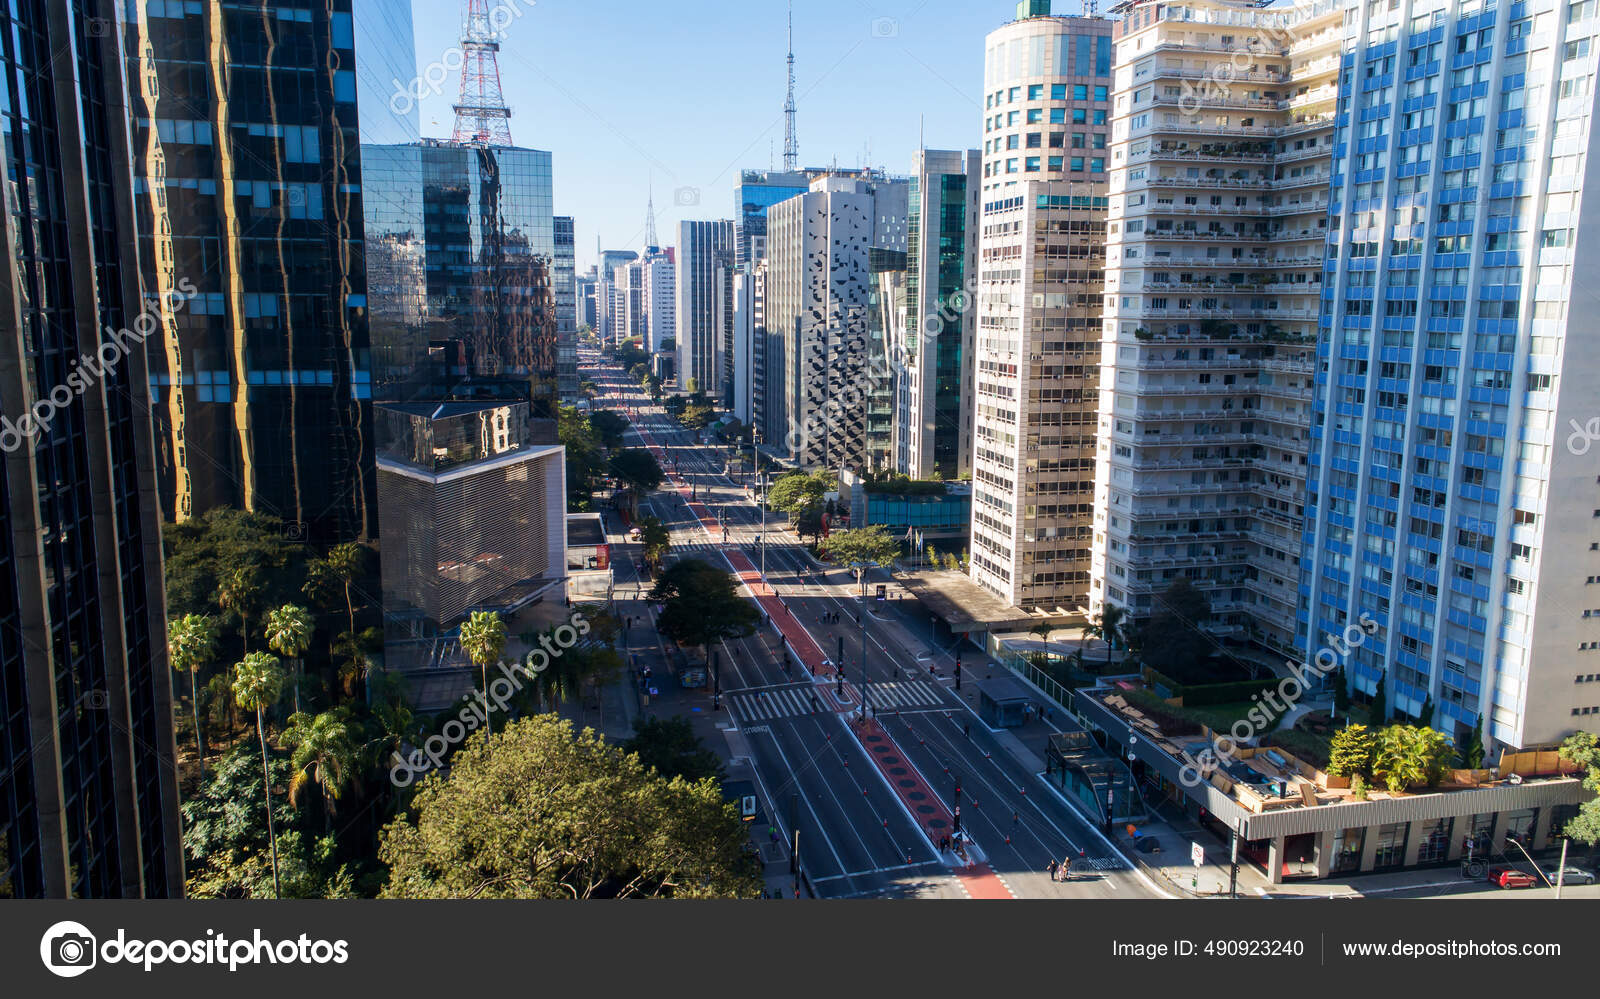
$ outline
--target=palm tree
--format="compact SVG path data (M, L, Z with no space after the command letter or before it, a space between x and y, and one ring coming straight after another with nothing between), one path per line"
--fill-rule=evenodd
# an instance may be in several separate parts
M285 676L277 658L266 652L248 653L235 667L234 693L239 704L255 712L262 759L265 798L275 897L281 897L275 835L273 824L267 747L264 728L264 711L280 699Z
M382 645L381 628L368 628L359 633L344 632L336 639L333 652L341 661L338 671L338 678L347 695L353 696L357 685L365 681L373 664L372 651Z
M503 620L497 613L490 611L476 611L460 626L460 642L463 649L474 664L478 665L482 671L486 704L489 693L488 666L498 660L506 645L507 635ZM485 722L487 730L492 733L492 720L486 717Z
M1042 622L1035 625L1029 629L1029 633L1039 636L1044 646L1044 653L1048 658L1049 650L1049 639L1054 629L1049 623Z
M297 605L286 604L267 613L265 635L269 648L294 662L296 675L295 692L295 713L299 714L299 685L298 680L300 659L308 648L314 631L314 623L309 611Z
M244 651L248 654L249 618L262 588L261 570L252 563L224 571L219 580L215 596L216 603L224 612L240 618L240 635L244 645Z
M1100 639L1106 643L1106 672L1110 674L1111 658L1111 651L1120 633L1126 614L1125 609L1115 604L1105 603L1098 620L1090 622L1086 630L1089 635Z
M300 713L291 717L289 729L284 733L284 742L292 748L291 762L294 772L289 785L289 803L298 807L301 792L308 784L317 786L323 802L325 825L329 822L344 787L349 781L357 754L348 725L335 712L322 712L313 717Z
M368 550L358 544L351 542L335 546L329 553L325 561L332 576L342 584L346 603L349 622L349 630L353 633L355 629L351 588L355 580L361 576Z
M240 634L245 654L249 654L249 621L251 613L259 599L262 586L262 573L260 568L253 564L247 564L224 571L220 576L214 600L226 614L239 618ZM230 685L228 694L230 701L227 712L231 743L236 722L233 706L234 699Z
M189 673L191 683L191 699L200 778L204 779L205 744L199 709L197 672L215 655L217 634L215 619L205 615L189 614L168 624L168 650L173 668Z

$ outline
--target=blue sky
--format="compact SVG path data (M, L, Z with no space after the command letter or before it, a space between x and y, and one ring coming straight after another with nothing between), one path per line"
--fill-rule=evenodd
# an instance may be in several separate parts
M732 190L740 169L782 165L785 5L777 0L612 0L490 0L522 9L506 29L499 61L514 142L553 152L556 212L575 216L579 270L594 262L597 234L608 248L637 248L643 241L647 188L653 186L660 239L670 246L678 219L732 217ZM929 148L970 148L981 144L983 37L1014 16L1015 0L908 0L873 3L862 0L798 0L795 6L797 132L802 165L878 166L900 173L909 168L922 116ZM413 0L419 68L435 63L460 35L462 0ZM419 102L423 135L449 136L459 78L452 75L441 92ZM1078 13L1077 0L1056 0L1057 13Z

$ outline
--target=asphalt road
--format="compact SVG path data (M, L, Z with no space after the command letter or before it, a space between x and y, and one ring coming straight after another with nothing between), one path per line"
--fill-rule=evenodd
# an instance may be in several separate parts
M1016 760L953 688L953 651L933 644L911 624L925 617L915 605L873 604L863 619L849 571L819 569L792 535L770 521L764 536L766 579L825 656L836 658L842 637L846 703L836 702L837 679L828 671L814 678L772 656L757 637L722 644L720 682L725 721L757 770L769 813L783 830L799 829L801 861L818 893L825 896L1149 897L1161 894L1102 841L1080 815ZM724 474L723 451L700 445L612 364L597 366L589 353L585 375L602 387L598 407L633 411L629 444L662 445L676 461L677 478L644 502L672 532L672 557L695 557L722 565L725 550L741 550L758 566L761 562L761 514L745 489ZM895 765L912 768L918 791L939 799L924 806L901 795L852 729L864 684L876 719L899 753ZM937 850L923 813L948 815L960 778L962 824L994 878ZM1052 882L1044 872L1050 858L1084 857L1083 870L1067 883ZM727 528L727 546L715 521L709 533L673 487L682 484ZM966 680L981 670L982 657L969 647L962 653Z

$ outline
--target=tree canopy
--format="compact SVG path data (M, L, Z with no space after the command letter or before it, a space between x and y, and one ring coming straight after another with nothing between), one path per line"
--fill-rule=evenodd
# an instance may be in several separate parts
M768 496L770 506L785 513L792 519L798 519L801 514L812 509L820 510L826 493L836 488L836 480L831 472L821 471L813 473L792 472L778 479L771 484Z
M679 562L664 571L650 592L649 599L665 605L656 622L659 631L681 645L706 647L718 641L753 634L760 621L760 613L755 606L737 593L732 575L698 559L689 559Z
M611 474L615 476L620 484L634 491L636 495L641 495L659 487L664 480L664 475L654 455L646 449L627 449L616 452L612 457L609 466Z
M632 755L611 746L589 728L575 735L570 723L548 714L515 721L495 737L474 736L454 757L448 778L430 774L422 783L409 813L385 828L379 855L391 869L386 898L680 898L755 897L763 889L758 862L746 851L747 833L733 806L724 802L716 780L667 780Z
M1190 676L1211 654L1212 644L1203 633L1203 627L1211 618L1209 603L1204 593L1184 579L1178 579L1156 601L1155 612L1141 629L1142 659L1158 670L1169 670L1179 678Z
M829 560L846 565L858 562L874 562L883 566L891 566L900 553L899 543L889 535L886 526L874 525L865 528L837 531L830 534L826 541L825 550Z
M722 765L718 758L694 732L691 724L685 717L638 717L633 722L634 735L622 744L623 751L636 754L644 765L652 768L666 779L681 777L690 782L722 777Z
M1577 815L1561 830L1561 834L1586 845L1593 846L1600 841L1600 741L1593 732L1577 731L1565 740L1561 749L1561 757L1574 763L1582 770L1583 785L1591 794L1588 800L1581 804Z
M650 565L658 567L670 549L671 545L670 531L663 525L658 517L652 515L639 518L637 524L641 532L640 541L644 558Z

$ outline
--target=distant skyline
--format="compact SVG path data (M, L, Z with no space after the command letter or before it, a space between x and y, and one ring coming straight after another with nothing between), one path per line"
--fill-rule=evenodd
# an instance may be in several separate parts
M515 144L550 150L554 157L555 212L575 217L577 265L580 273L596 262L596 235L607 249L637 249L643 245L647 196L653 187L659 237L670 246L681 219L732 218L732 191L742 169L782 168L785 83L785 4L708 0L679 4L625 0L605 5L557 0L490 0L511 11L499 54L503 89L512 111L511 132ZM926 0L884 5L855 0L799 0L794 13L798 142L801 166L880 167L896 173L909 171L921 128L929 148L969 148L981 145L983 38L1015 15L1014 0ZM419 72L442 61L461 36L462 0L413 0ZM418 103L423 135L449 137L460 76L453 71ZM1055 13L1080 13L1078 0L1057 0Z

